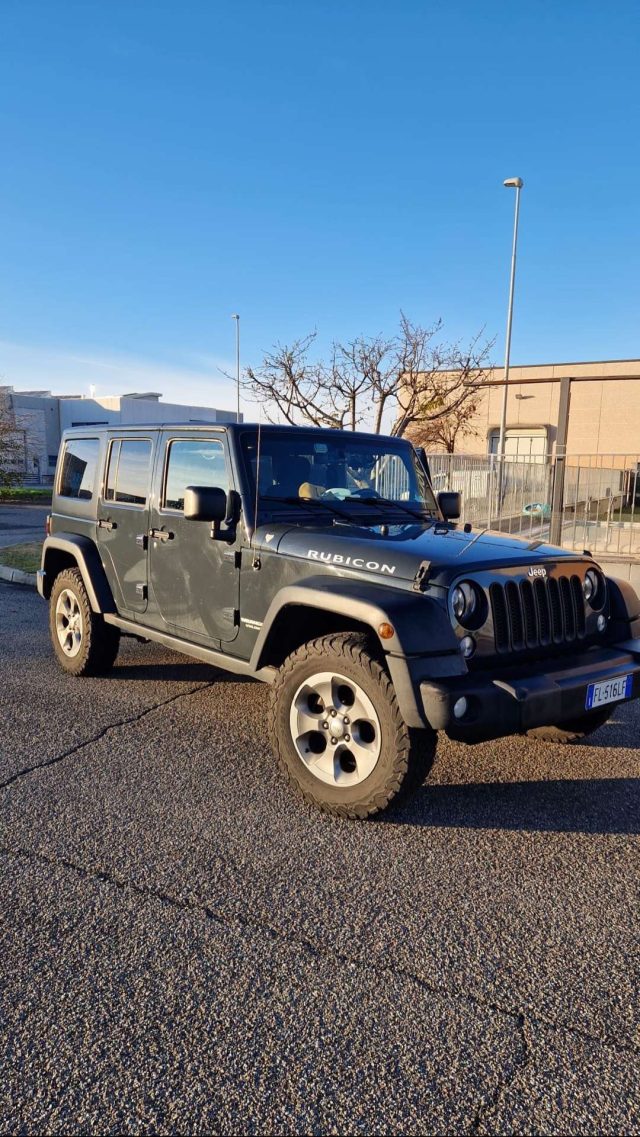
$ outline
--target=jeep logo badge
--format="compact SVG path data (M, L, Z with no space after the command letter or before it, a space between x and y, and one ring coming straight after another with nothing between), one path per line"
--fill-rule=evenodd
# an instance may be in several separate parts
M531 566L528 571L528 576L531 578L546 578L547 574L547 569L543 566Z

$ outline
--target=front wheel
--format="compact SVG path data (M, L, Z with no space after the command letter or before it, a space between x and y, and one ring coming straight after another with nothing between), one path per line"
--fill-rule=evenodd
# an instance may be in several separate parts
M587 713L573 720L569 720L559 725L553 725L534 728L527 731L527 737L549 742L563 744L579 741L593 733L608 721L613 711L614 707L606 707L594 712Z
M343 817L364 818L384 809L397 796L423 783L435 756L436 736L432 730L410 731L402 718L391 680L381 661L368 648L366 637L355 633L338 633L307 642L285 660L272 687L270 727L273 748L285 776L309 803L328 813Z

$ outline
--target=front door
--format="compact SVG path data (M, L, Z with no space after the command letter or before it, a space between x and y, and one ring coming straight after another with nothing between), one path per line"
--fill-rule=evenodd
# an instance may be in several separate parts
M112 438L109 444L105 477L98 509L98 543L104 565L119 611L144 612L147 607L147 538L149 507L149 491L153 446L150 438L130 437Z
M187 486L219 487L228 493L230 486L230 475L224 437L196 432L189 436L167 431L162 438L163 451L156 478L157 491L151 515L149 546L151 587L155 618L170 631L193 639L221 643L234 639L238 632L239 573L235 565L234 546L222 539L212 538L210 522L187 520L184 516L184 493Z

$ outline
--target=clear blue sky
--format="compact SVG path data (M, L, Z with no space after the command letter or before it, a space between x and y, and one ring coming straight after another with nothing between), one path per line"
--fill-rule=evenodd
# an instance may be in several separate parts
M456 0L260 0L147 2L143 0L0 0L0 374L5 382L83 391L93 381L101 393L156 386L168 397L232 405L217 366L233 359L233 311L241 312L244 362L257 361L263 349L317 327L322 340L393 330L399 309L423 323L442 315L450 338L467 337L483 325L497 337L495 360L502 356L514 194L500 184L508 175L524 177L513 363L639 356L640 295L640 9L636 2Z

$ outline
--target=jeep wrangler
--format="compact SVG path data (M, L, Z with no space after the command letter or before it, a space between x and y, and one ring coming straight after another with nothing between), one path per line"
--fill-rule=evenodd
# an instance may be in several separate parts
M422 783L433 761L438 730L468 743L519 733L559 743L583 738L604 723L617 703L640 695L640 602L628 583L607 579L590 555L459 525L460 495L433 492L425 459L407 440L358 433L280 426L187 425L69 430L63 437L37 588L49 602L51 640L59 664L72 676L102 675L115 664L121 634L145 638L229 671L270 683L270 740L285 777L309 802L338 816L363 818L385 808L396 795Z

